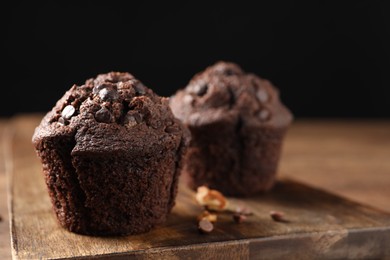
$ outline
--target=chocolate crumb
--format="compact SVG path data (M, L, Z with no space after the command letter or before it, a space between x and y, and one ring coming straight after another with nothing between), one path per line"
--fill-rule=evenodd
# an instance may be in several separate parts
M233 220L237 223L239 224L240 223L244 222L247 218L247 216L239 213L234 213L233 216Z
M278 222L282 222L286 223L291 222L285 219L285 214L282 212L275 211L271 211L270 214L271 218L275 221Z
M208 220L204 218L203 219L199 221L198 226L199 231L204 234L209 233L214 229L214 225Z

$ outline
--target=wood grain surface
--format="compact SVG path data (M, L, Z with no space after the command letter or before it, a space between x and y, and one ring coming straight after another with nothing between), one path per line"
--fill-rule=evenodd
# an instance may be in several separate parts
M320 257L347 258L380 257L390 257L390 215L382 210L389 210L390 206L388 201L390 180L389 146L390 140L390 122L359 122L312 121L295 122L286 139L280 170L280 179L274 190L266 195L244 200L232 199L233 203L248 205L256 214L243 224L234 224L230 216L221 216L213 233L201 236L196 229L195 218L200 212L193 199L193 193L183 187L180 188L177 204L167 222L148 233L135 236L105 238L82 236L68 232L59 227L53 214L42 176L41 167L30 142L33 129L39 122L39 116L25 116L12 120L13 136L11 140L12 149L13 167L8 172L11 178L11 205L13 252L19 259L54 258L81 258L85 257L102 258L109 256L115 259L126 259L130 256L135 259L179 259L183 258L204 259L265 259L270 258L311 259ZM381 210L355 203L311 187L299 183L304 182L334 192L361 202L367 202ZM284 211L291 223L281 223L272 221L268 214L270 210ZM286 179L293 178L299 182Z
M10 240L9 221L7 209L7 193L5 167L6 167L5 163L5 155L4 151L7 149L6 145L2 140L0 150L0 259L11 259ZM5 130L7 126L7 120L0 120L0 137L3 141L3 137L6 135Z
M363 121L351 120L307 120L297 122L292 126L287 135L279 172L279 176L286 176L345 197L355 201L373 206L386 211L390 212L390 121L381 121L367 120Z

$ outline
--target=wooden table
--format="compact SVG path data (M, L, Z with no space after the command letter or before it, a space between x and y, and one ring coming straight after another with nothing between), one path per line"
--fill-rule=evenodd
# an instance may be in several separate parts
M279 178L287 177L331 192L352 200L375 207L381 210L390 212L390 121L378 120L373 121L365 120L296 120L289 131L285 141L285 145L279 172ZM8 216L6 210L6 203L5 170L9 162L7 158L8 149L6 144L15 129L29 134L39 121L42 115L23 115L12 119L0 121L0 133L2 137L2 148L0 152L0 216L4 219L0 224L0 259L7 259L11 258L9 238Z

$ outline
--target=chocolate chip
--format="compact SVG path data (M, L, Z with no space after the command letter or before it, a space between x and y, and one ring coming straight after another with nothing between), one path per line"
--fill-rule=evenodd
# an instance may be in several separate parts
M61 116L58 120L58 123L62 125L67 125L68 121L66 120L62 117Z
M137 123L135 117L131 115L127 115L126 118L125 123L126 121L126 124L130 126L134 126L138 124Z
M208 89L208 85L206 84L198 86L196 94L199 96L203 96L205 93L206 95L206 93Z
M92 91L93 94L98 94L100 91L101 90L108 87L111 87L111 85L105 84L101 84L96 86L95 86Z
M188 92L193 93L199 96L202 96L206 94L208 89L208 85L206 83L200 82L202 83L197 83L190 86L187 90Z
M112 118L111 113L107 108L103 107L95 113L95 118L98 122L105 123L110 123Z
M236 223L240 223L244 222L247 218L248 217L244 215L239 213L235 213L234 215L233 213L233 219Z
M136 111L129 111L126 116L124 120L124 124L127 124L131 126L134 126L142 122L143 118L141 114Z
M192 96L193 95L186 94L183 98L183 102L186 104L191 104L191 106L194 102L193 103L194 99Z
M268 101L269 99L269 95L267 91L265 89L261 88L258 91L257 89L256 95L257 99L262 103L264 103Z
M111 87L107 88L104 88L99 91L99 97L104 101L113 101L117 100L119 96L117 91Z
M214 229L214 225L208 220L204 218L203 219L199 221L198 226L199 231L204 234L209 233Z
M137 95L145 95L146 91L145 86L140 82L138 82L134 87L135 90Z
M180 131L181 130L178 126L172 125L173 126L169 126L165 127L165 132L168 133L176 133Z
M67 120L71 118L74 114L76 110L75 109L72 105L67 105L62 111L61 116L65 119Z
M269 119L271 115L269 111L270 110L264 109L262 109L258 114L258 118L259 116L260 120L265 121Z
M234 71L231 69L225 69L223 72L224 74L228 76L235 75L236 74L235 71Z
M219 64L216 66L214 66L214 70L215 72L223 74L227 76L236 75L240 74L241 71L240 70L237 66L224 64Z
M285 219L285 214L282 212L275 211L271 211L270 214L271 217L274 221L279 222L283 222L288 223L289 221Z

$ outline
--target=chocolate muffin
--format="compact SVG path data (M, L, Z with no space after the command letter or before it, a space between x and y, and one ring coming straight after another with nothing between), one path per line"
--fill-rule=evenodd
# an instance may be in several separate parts
M92 235L120 235L141 233L149 230L155 225L163 222L174 205L182 156L188 136L179 120L175 119L169 107L167 98L161 98L128 73L111 72L86 81L84 85L79 86L75 85L61 98L36 129L33 138L33 143L42 162L44 175L55 213L61 225L73 232Z
M194 76L186 88L177 92L170 100L170 105L175 116L179 118L190 130L192 137L189 147L187 151L183 168L183 177L189 186L194 189L201 185L216 189L227 195L240 196L247 196L270 190L274 183L284 135L293 118L291 112L279 101L279 92L268 80L262 79L253 74L246 73L234 63L219 62Z

